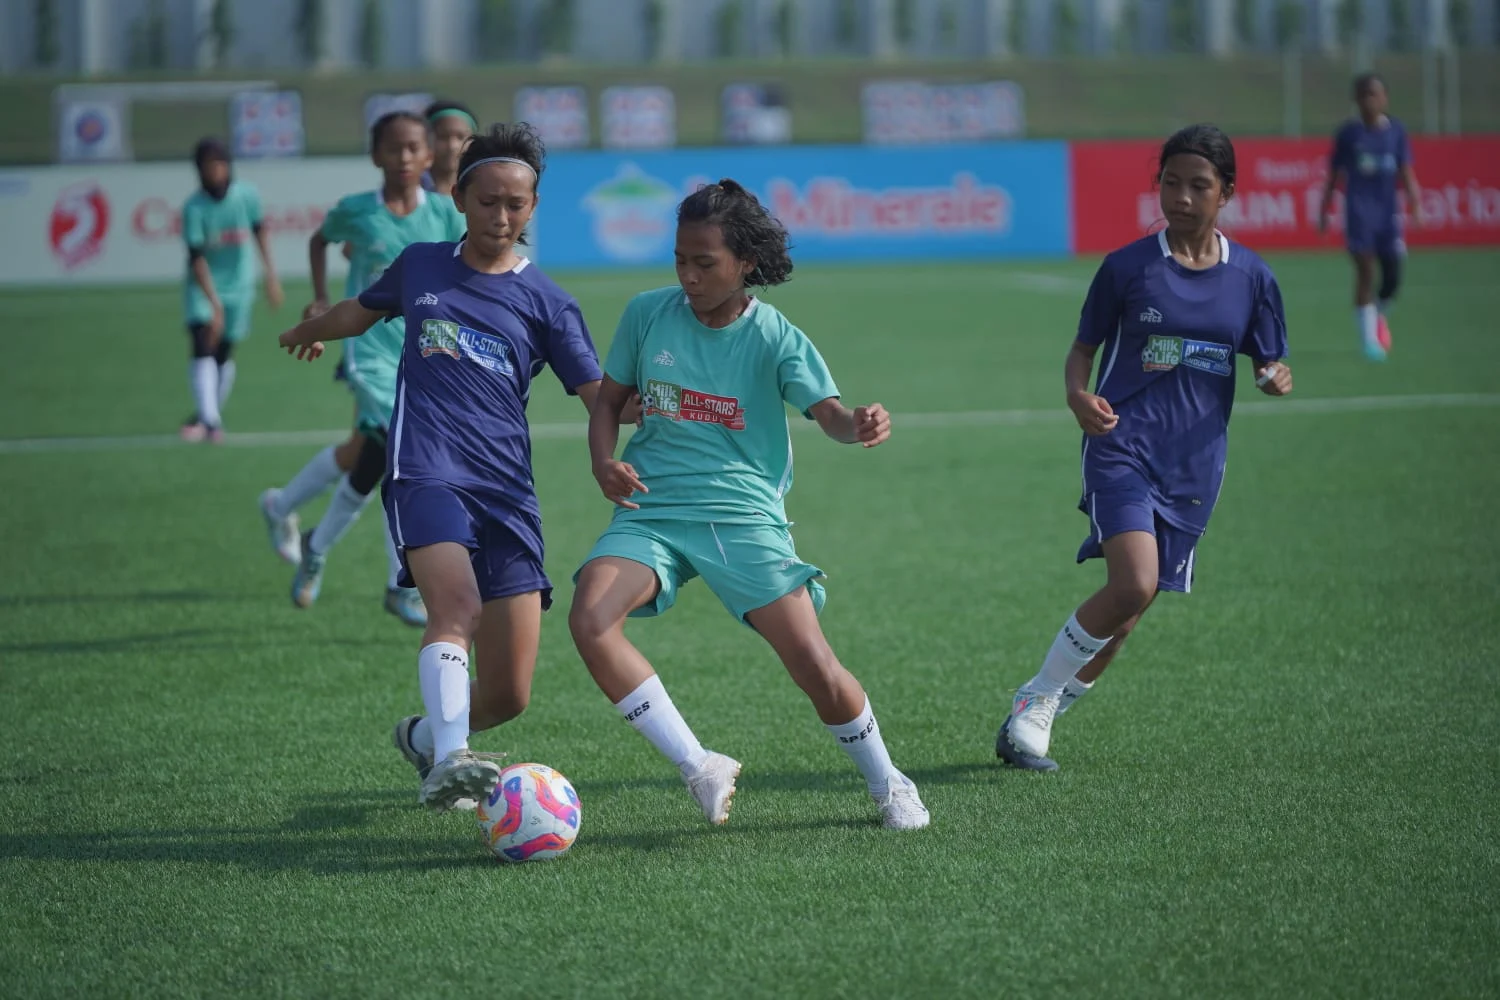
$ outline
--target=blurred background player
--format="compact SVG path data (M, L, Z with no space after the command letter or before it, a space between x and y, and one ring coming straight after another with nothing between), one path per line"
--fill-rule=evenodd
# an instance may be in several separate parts
M1385 314L1399 287L1406 250L1397 191L1398 182L1405 192L1413 224L1421 225L1420 192L1412 163L1407 134L1401 123L1387 114L1389 100L1384 80L1372 72L1357 77L1352 88L1359 115L1343 124L1336 133L1319 214L1319 230L1325 232L1332 207L1332 192L1337 184L1343 183L1345 241L1355 266L1355 318L1364 355L1372 361L1384 361L1392 343ZM1374 274L1377 260L1382 274L1379 289L1375 289Z
M188 263L184 289L184 305L192 352L189 373L196 413L181 427L181 437L187 441L223 440L221 414L235 382L234 346L249 335L257 269L250 248L252 239L261 258L266 299L276 309L284 300L263 224L260 196L253 186L233 179L230 153L223 141L209 137L196 143L194 161L201 187L189 197L182 208L182 236L187 248Z
M420 588L430 615L417 662L425 715L405 718L394 727L394 743L422 778L420 802L437 810L470 807L498 781L499 766L468 749L468 736L519 716L529 702L544 610L553 590L544 570L540 512L532 475L530 431L526 413L532 378L548 364L566 388L592 410L601 378L596 353L577 302L514 250L535 209L545 146L529 125L498 125L466 148L453 196L466 217L468 235L461 243L422 243L407 248L372 286L282 335L280 343L299 357L319 355L326 340L355 337L389 317L405 317L410 326L399 374L399 402L384 492L385 510L404 562L403 580ZM469 657L472 644L476 670L471 692Z
M405 325L399 317L379 322L343 346L342 374L356 400L356 429L346 449L358 438L358 451L348 474L342 476L321 522L298 541L294 510L339 475L335 448L321 450L284 489L265 491L260 500L273 546L284 556L296 553L298 566L291 588L292 603L299 608L311 607L319 596L327 554L359 516L384 475L386 435L394 403ZM371 131L372 162L382 173L382 187L344 197L329 213L309 243L314 300L303 313L309 319L327 310L326 250L330 243L344 243L352 252L345 292L352 298L374 283L403 249L412 243L454 241L462 237L464 224L450 197L427 193L420 182L432 159L426 120L409 112L392 112L375 121ZM390 569L384 600L385 609L413 627L426 625L426 614L416 589L397 585L400 561L387 531L387 547Z
M595 476L605 496L617 505L613 520L579 571L569 622L576 646L599 687L629 723L674 764L711 824L726 822L741 764L726 755L705 750L679 713L650 663L623 633L625 618L657 616L671 607L681 586L700 574L731 614L766 638L827 728L859 768L888 829L927 827L930 818L914 784L892 764L864 689L830 649L817 617L823 603L822 570L797 558L783 501L792 484L792 458L785 405L791 404L837 442L875 447L889 438L890 418L881 404L846 408L825 362L807 336L773 307L749 295L747 287L781 285L793 267L783 226L739 183L726 179L690 195L679 207L676 246L678 285L640 294L627 305L613 341L589 436ZM644 424L616 460L620 415L638 390L644 403Z
M458 171L460 159L467 143L478 130L478 124L471 110L465 105L457 101L437 100L428 105L424 113L430 132L433 155L432 164L423 177L423 187L446 197L451 195Z
M1233 195L1237 169L1231 140L1213 124L1184 127L1167 140L1159 156L1160 203L1168 227L1107 255L1093 280L1064 369L1068 403L1084 432L1082 509L1092 528L1076 559L1105 558L1106 585L1080 605L1055 638L1038 673L1018 690L996 742L997 756L1016 766L1039 771L1057 767L1047 756L1053 717L1090 689L1160 591L1191 592L1196 548L1220 493L1227 450L1227 429L1235 393L1236 353L1252 358L1257 384L1267 395L1282 396L1292 390L1283 306L1276 279L1260 257L1216 231L1219 212ZM1106 357L1092 394L1086 386L1101 345Z

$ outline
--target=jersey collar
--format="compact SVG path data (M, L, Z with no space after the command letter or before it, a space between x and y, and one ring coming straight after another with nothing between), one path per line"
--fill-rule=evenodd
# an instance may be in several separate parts
M1215 234L1219 241L1221 256L1221 263L1228 264L1230 257L1229 242L1222 232L1216 230ZM1163 257L1172 257L1166 236L1166 229L1158 230L1158 241Z

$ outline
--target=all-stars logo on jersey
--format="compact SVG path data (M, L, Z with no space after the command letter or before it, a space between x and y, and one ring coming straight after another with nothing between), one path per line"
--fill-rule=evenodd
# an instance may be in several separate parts
M642 397L645 416L658 415L669 419L718 424L729 430L745 430L745 413L736 398L705 393L662 380L649 379Z
M1151 335L1142 353L1143 371L1168 371L1181 365L1209 373L1226 377L1233 374L1232 349L1229 345L1161 335Z
M510 345L503 338L474 330L446 320L428 319L423 322L417 346L423 358L436 354L472 362L490 371L507 376L514 375L514 366L511 360Z

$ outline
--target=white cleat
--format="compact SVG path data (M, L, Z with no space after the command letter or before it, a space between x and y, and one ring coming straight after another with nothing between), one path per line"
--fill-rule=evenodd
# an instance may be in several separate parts
M294 512L283 518L277 517L272 511L272 506L281 493L279 489L271 488L263 491L259 499L259 505L265 521L271 546L281 559L290 564L297 565L302 561L302 543L298 515Z
M416 770L420 783L425 782L432 770L433 763L430 757L415 746L412 737L416 725L423 717L414 715L403 719L397 723L393 732L393 744ZM471 798L460 798L454 802L451 808L461 811L476 811L478 802Z
M736 780L742 767L739 762L723 754L709 752L706 758L696 766L683 770L683 779L711 825L721 825L726 823L736 789Z
M422 783L419 799L420 803L439 812L459 808L464 800L485 800L500 779L501 768L490 759L492 755L479 755L465 747L452 752L442 761L434 765Z
M1050 744L1050 729L1060 706L1060 700L1058 696L1039 695L1024 685L1015 695L1009 723L1009 739L1014 748L1024 754L1039 758L1045 758Z
M871 794L882 813L882 826L887 829L900 830L922 829L930 824L930 813L920 799L916 786L911 780L899 772L895 772L890 778L883 792L871 789Z

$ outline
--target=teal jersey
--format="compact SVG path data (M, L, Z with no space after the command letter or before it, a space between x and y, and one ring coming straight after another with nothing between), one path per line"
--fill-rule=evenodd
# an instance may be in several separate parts
M257 274L254 228L260 225L263 217L259 194L253 186L241 181L232 181L223 198L217 200L201 189L188 198L182 209L181 229L184 242L190 251L200 251L206 261L218 297L226 304L248 303L253 297ZM185 309L189 323L209 321L213 309L193 277L190 261L185 280Z
M700 324L680 288L674 286L637 295L626 307L605 363L605 373L617 383L636 387L644 402L644 423L627 445L621 459L633 466L649 493L632 496L640 510L616 509L617 519L677 519L731 523L786 523L784 500L793 483L793 465L786 404L806 415L815 404L840 394L824 361L808 337L771 305L757 300L731 325L717 331Z
M420 192L417 207L404 217L393 214L386 205L380 189L343 197L324 219L319 232L330 243L347 243L351 249L350 266L345 288L345 298L356 297L377 280L408 245L426 242L458 242L465 234L465 222L451 198ZM378 367L393 372L399 363L405 336L405 324L400 318L379 322L366 333L344 343L345 369Z

